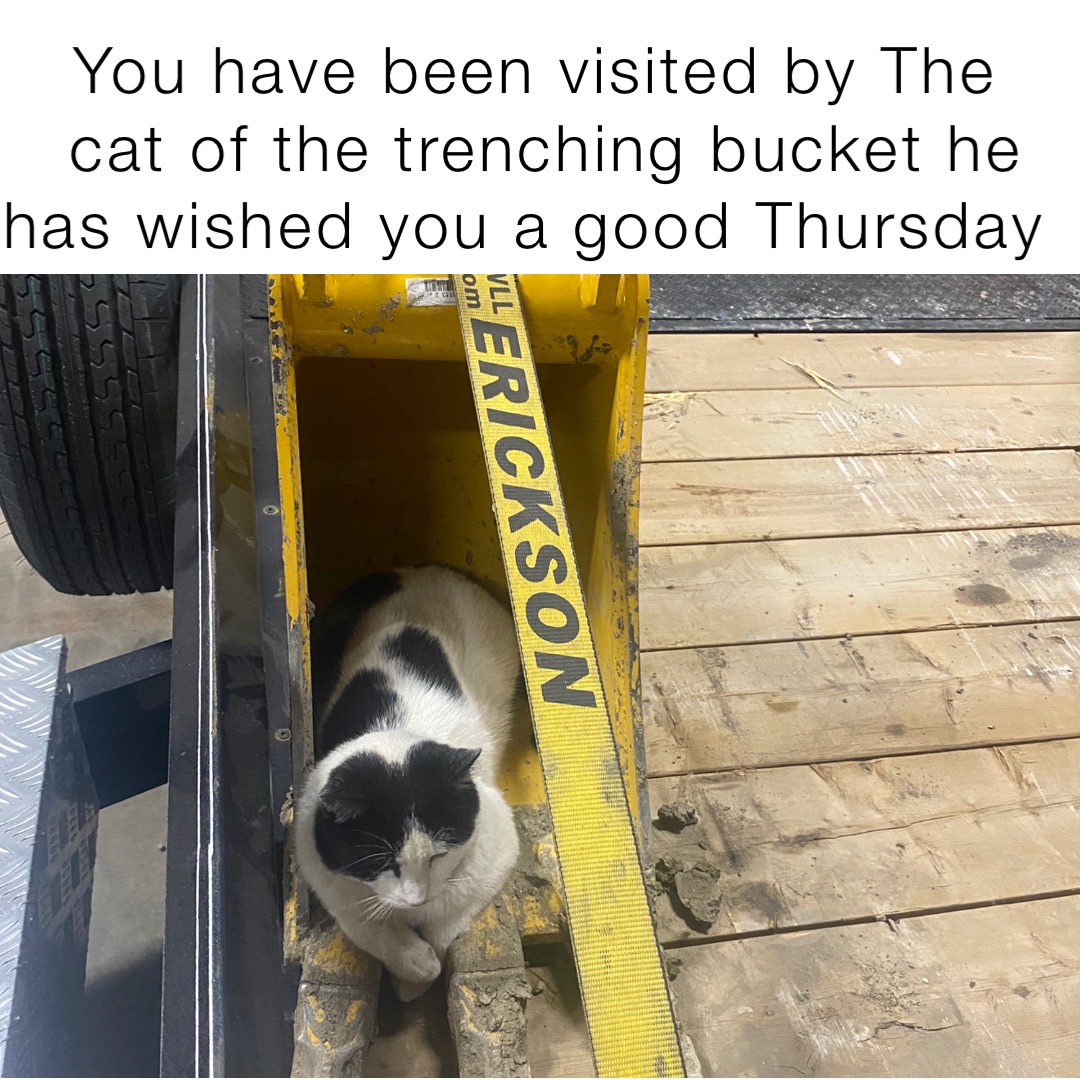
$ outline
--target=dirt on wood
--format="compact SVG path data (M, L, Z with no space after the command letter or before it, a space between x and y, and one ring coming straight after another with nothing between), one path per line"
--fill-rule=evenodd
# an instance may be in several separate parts
M687 800L679 800L674 802L664 804L659 807L656 818L656 824L657 828L672 832L680 832L686 827L697 823L698 819L697 808Z
M704 932L710 928L720 913L721 897L719 886L720 871L712 864L702 861L689 865L679 858L666 856L658 859L655 866L655 874L657 885L669 894L674 909L693 929Z

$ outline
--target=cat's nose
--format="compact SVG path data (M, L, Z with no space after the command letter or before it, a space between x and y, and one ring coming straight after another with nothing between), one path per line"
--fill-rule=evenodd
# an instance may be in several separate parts
M423 896L417 897L406 897L406 902L409 907L418 907L423 905L427 898Z

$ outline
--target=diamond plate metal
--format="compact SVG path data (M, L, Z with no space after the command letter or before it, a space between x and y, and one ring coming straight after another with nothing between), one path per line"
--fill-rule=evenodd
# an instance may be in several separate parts
M0 1053L3 1076L56 1075L70 1059L85 971L97 814L96 795L64 682L65 640L58 636L0 654Z

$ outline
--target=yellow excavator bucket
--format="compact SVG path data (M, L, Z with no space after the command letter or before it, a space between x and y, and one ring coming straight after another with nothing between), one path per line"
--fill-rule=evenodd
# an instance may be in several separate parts
M466 571L508 598L507 581L453 289L445 275L286 275L269 279L279 475L284 538L282 575L287 599L294 756L297 783L312 754L306 626L311 604L316 610L363 573L435 562ZM643 776L637 637L638 485L647 329L648 279L639 275L522 275L517 281L551 438L633 825L641 841L639 805ZM502 979L522 965L520 943L562 939L566 931L562 891L537 748L525 714L505 761L500 781L517 813L528 869L461 946L450 989L450 1008L482 1046L470 1058L468 1030L457 1036L462 1075L496 1070L522 1076L521 1050L495 1044L470 1002L469 968L483 968L476 955L498 958L485 975ZM302 887L289 894L286 945L304 969L296 1027L298 1072L340 1076L345 1056L363 1054L363 1027L377 985L344 941L313 931ZM354 1031L341 1028L351 1011Z

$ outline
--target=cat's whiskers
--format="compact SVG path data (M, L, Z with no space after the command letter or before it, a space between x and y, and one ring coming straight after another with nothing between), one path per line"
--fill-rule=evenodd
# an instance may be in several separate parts
M385 856L380 852L363 856L345 865L340 868L342 872L363 863L375 860L385 860Z
M381 921L390 917L397 909L391 902L380 898L381 902L375 909L371 917L375 921Z
M351 905L353 907L360 907L364 916L373 921L380 921L387 917L394 909L392 904L384 898L376 894L362 898Z
M353 828L349 828L349 833L354 836L361 837L368 837L376 841L378 847L382 850L394 853L395 849L386 839L370 832Z

